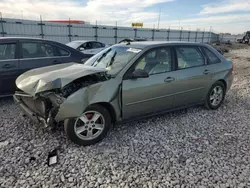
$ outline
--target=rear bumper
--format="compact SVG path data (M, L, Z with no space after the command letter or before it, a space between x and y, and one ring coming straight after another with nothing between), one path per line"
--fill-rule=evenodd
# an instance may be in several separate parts
M17 95L13 95L14 102L17 104L18 104L18 105L25 115L26 115L35 122L35 123L40 124L45 127L49 126L48 125L46 121L43 117L40 116L29 108L29 107L22 102Z

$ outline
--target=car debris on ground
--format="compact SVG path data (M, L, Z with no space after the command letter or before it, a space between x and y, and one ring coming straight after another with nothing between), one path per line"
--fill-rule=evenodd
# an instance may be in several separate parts
M48 166L52 166L56 164L57 164L58 160L58 154L57 149L55 149L51 152L49 152L48 157L48 163L47 161L48 165Z

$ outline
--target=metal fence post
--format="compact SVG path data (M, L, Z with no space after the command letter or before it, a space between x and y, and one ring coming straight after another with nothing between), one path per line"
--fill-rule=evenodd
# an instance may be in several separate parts
M168 29L167 33L168 31L167 40L168 41L169 41L170 31L170 29Z
M208 42L211 43L211 36L212 34L210 29Z
M137 28L134 29L135 33L134 38L138 37L137 36Z
M191 31L189 31L188 34L188 42L190 39L190 35Z
M195 43L197 40L197 32L199 31L196 31L195 38Z
M152 32L152 41L154 41L155 29L153 29Z
M40 14L40 23L37 24L40 25L41 31L41 33L39 35L43 38L44 38L43 25L45 25L42 21L42 16Z
M2 13L0 11L0 17L1 21L0 19L1 25L1 33L3 37L5 37L3 36L7 33L4 31L4 25L2 24L6 21L3 21L2 17Z
M181 42L182 39L182 28L180 31L180 37L179 38Z
M72 38L71 29L72 26L69 18L69 24L67 25L68 29L68 32L69 42L71 42L71 36Z
M115 37L114 35L115 41L115 45L117 43L117 39L118 35L117 37L118 33L117 22L116 23L116 27L112 29L116 30L115 31Z
M94 38L95 36L95 41L98 41L98 31L97 20L96 22L96 26L92 28L95 28L95 35Z

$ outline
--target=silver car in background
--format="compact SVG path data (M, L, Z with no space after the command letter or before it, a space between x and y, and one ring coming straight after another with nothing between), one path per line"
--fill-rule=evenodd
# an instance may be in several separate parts
M105 44L100 42L95 41L79 40L75 40L77 41L72 41L66 44L66 45L75 49L85 54L92 55L99 53L100 51L108 47L109 46Z

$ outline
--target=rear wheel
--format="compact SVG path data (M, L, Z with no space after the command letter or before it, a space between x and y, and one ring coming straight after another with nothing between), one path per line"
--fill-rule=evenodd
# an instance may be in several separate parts
M212 110L216 109L220 107L224 99L225 95L225 85L221 82L219 81L214 84L213 85L209 91L207 95L206 101L205 103L205 107L208 109L212 109Z
M108 110L100 105L93 105L89 107L85 110L85 112L80 117L76 118L71 118L66 121L65 120L64 128L66 133L70 140L79 145L85 146L94 144L100 141L106 136L108 132L111 127L111 118L109 113Z

